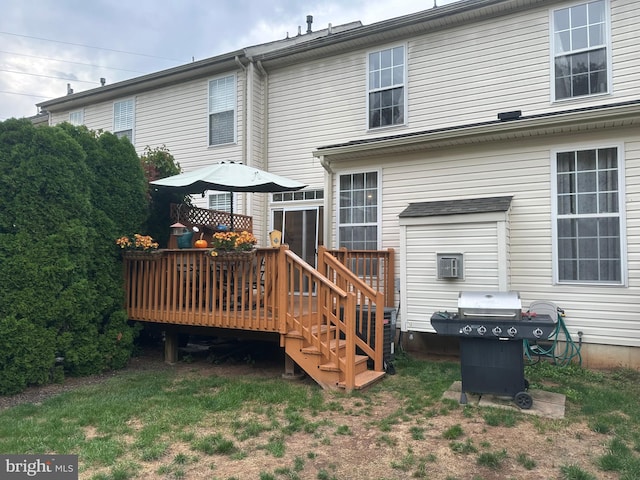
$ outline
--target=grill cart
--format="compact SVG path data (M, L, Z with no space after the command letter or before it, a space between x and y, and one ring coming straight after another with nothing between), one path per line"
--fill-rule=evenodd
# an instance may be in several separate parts
M460 292L458 300L458 313L436 312L431 316L431 324L439 335L456 336L460 338L460 358L462 383L461 404L467 404L467 392L479 394L492 394L511 397L520 409L530 409L534 401L527 391L529 382L524 378L524 362L523 339L535 340L548 338L555 328L555 320L548 315L540 315L530 316L523 312L519 292Z

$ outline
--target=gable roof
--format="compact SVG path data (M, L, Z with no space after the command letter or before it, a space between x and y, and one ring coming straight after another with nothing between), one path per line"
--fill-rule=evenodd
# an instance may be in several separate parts
M504 212L509 210L513 196L501 196L499 197L493 197L451 200L422 202L412 203L403 211L399 215L400 218L436 216L481 213Z

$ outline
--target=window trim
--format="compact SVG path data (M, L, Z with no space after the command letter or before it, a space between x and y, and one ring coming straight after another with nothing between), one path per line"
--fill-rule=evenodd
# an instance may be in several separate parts
M128 97L130 98L125 98L114 101L112 107L112 131L117 137L119 133L125 131L129 129L121 130L116 130L116 112L115 114L116 104L120 103L131 102L132 107L131 132L131 138L130 140L132 144L135 144L135 136L136 114L136 106L135 97Z
M408 115L409 111L408 104L408 46L406 42L389 45L366 51L365 91L366 93L366 109L365 116L366 132L378 132L385 129L403 127L408 125ZM376 127L371 127L369 118L370 116L370 96L371 90L369 86L370 62L369 58L371 54L387 50L391 50L398 47L403 47L404 51L403 78L403 97L404 115L403 122L401 123Z
M234 200L234 193L227 191L209 191L207 201L208 209L214 210L223 211L230 213ZM220 210L216 208L212 208L211 200L214 196L216 197L223 196L227 197L228 201L228 209Z
M613 69L612 56L611 23L610 4L610 0L603 0L605 12L605 42L607 69L607 91L596 93L577 96L571 96L564 98L558 99L556 93L555 70L555 33L554 14L556 11L574 7L580 5L591 3L596 0L580 0L564 6L560 8L553 8L549 10L549 33L550 55L549 61L550 65L550 94L552 103L577 101L594 98L600 96L612 95L614 93L612 73ZM587 48L582 51L591 51L595 48Z
M579 145L573 144L555 148L551 150L550 160L551 174L551 222L552 244L552 265L553 285L562 286L578 285L596 287L628 287L628 263L627 246L625 176L625 156L624 143L589 143ZM621 277L620 282L603 281L559 280L559 266L558 257L559 253L557 224L558 216L557 198L558 194L557 181L557 155L560 153L602 149L613 148L617 149L618 171L618 213L620 233L620 253Z
M207 79L207 118L206 122L207 128L207 146L211 148L227 146L237 144L238 140L238 76L235 72L229 74L221 75ZM233 139L231 142L216 144L212 144L211 133L211 86L211 82L233 76L235 93L234 97L233 112Z
M84 110L83 108L75 110L69 111L68 116L68 121L71 125L78 126L84 125ZM71 117L74 113L79 115L81 120L80 123L75 123L71 121Z
M377 184L378 196L376 225L377 229L376 249L381 251L382 245L382 168L359 168L357 169L352 169L336 171L335 178L334 212L335 218L335 230L336 246L340 246L340 227L343 225L340 221L340 179L342 175L349 175L361 173L377 172ZM372 225L372 223L363 224L362 225ZM354 224L346 224L350 225Z

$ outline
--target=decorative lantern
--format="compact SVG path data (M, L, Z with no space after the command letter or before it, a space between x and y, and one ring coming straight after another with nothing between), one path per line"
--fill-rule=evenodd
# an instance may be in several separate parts
M171 230L171 235L178 236L180 236L184 234L188 231L185 225L184 225L180 223L176 223L170 226Z

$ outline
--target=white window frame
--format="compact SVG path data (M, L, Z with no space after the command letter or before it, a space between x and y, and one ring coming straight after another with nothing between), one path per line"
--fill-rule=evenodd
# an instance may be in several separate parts
M556 37L554 15L557 11L568 9L579 6L594 3L599 0L583 0L562 7L549 10L550 39L550 71L551 97L553 102L564 102L573 100L588 99L597 96L608 95L613 92L612 75L613 68L612 63L611 33L610 6L609 0L601 0L604 4L604 42L596 45L587 46L586 48L576 49L571 49L561 52L555 51L560 48ZM556 83L555 61L557 57L567 56L594 51L604 48L605 50L607 71L606 75L607 83L606 90L602 92L597 92L578 95L571 95L561 98L557 98Z
M126 99L119 100L113 103L113 133L120 138L126 136L131 142L133 145L135 137L135 98L128 98ZM130 115L127 111L125 119L121 119L121 115L117 111L119 105L129 104L131 110ZM125 132L131 131L130 136Z
M335 212L336 223L336 244L339 248L342 245L340 235L341 227L348 226L375 226L377 230L375 250L380 250L382 239L382 170L373 168L371 169L366 169L348 170L336 172ZM364 173L377 173L377 214L375 222L349 223L342 223L340 215L340 199L341 191L340 182L343 175L363 174Z
M367 130L372 131L377 131L384 129L407 125L408 113L408 106L407 102L408 96L407 65L408 57L407 53L408 49L406 43L402 43L373 50L367 52L366 63L366 122ZM403 87L403 117L402 122L394 123L387 125L375 126L371 126L371 111L370 98L372 93L388 90L392 90L399 87ZM370 69L372 68L370 63L371 55L390 50L392 51L396 48L403 48L403 56L402 83L394 83L384 87L372 88L370 81L371 73Z
M625 171L624 144L586 144L582 145L571 145L551 150L551 225L552 229L553 277L554 285L580 285L624 287L628 286L627 243L625 204ZM620 277L620 282L575 280L559 280L559 263L558 258L559 254L558 239L558 218L592 218L615 217L619 218L620 244ZM558 184L557 156L561 153L595 150L599 149L616 149L618 168L617 174L618 190L618 212L613 214L592 214L559 216L558 211Z
M229 212L231 211L231 205L233 201L233 192L215 192L209 193L208 200L208 209ZM212 205L212 202L215 198L215 205ZM224 205L223 208L219 208L221 204ZM220 202L220 198L222 201Z
M71 125L77 126L84 125L84 111L85 110L81 109L80 110L76 110L72 111L69 112L69 120L68 120Z
M237 95L238 81L236 73L233 74L221 76L210 79L207 85L208 90L207 97L208 101L207 120L207 134L209 147L214 147L233 144L237 143ZM231 107L233 114L233 138L230 142L212 143L211 128L211 123L212 115L219 113L229 112ZM213 84L222 80L226 80L230 78L233 78L233 93L232 98L227 98L226 100L216 102L211 94Z

